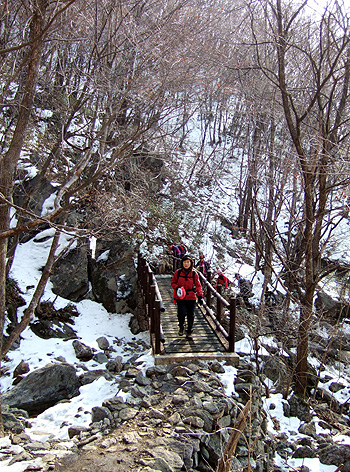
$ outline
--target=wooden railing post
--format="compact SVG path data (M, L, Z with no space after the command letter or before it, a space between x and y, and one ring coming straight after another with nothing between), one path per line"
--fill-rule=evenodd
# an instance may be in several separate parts
M155 338L155 354L160 354L161 350L161 337L160 316L160 301L155 299L154 304L154 309L152 310L154 313L154 318Z
M217 299L217 311L216 316L217 320L221 323L222 315L222 302L220 298L218 296ZM222 285L218 285L217 290L217 291L221 296L222 292Z
M145 287L146 292L145 294L147 306L148 304L149 306L151 297L150 292L150 288L153 283L151 270L149 266L147 265L146 264L145 271L145 275L144 273L145 281Z
M236 298L232 297L230 299L230 311L229 332L229 352L234 352L235 350L235 340L236 320Z
M212 294L211 289L207 285L206 302L207 306L210 307L212 302ZM207 279L208 283L211 283L211 273L209 270L207 274Z
M155 333L155 322L154 315L155 295L155 286L153 285L150 286L149 301L148 308L150 331L151 334Z

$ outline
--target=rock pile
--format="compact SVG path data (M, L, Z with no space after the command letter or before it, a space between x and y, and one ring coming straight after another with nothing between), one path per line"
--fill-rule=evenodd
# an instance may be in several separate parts
M40 442L32 440L24 431L25 427L30 428L30 419L26 408L38 408L31 405L33 396L24 397L20 389L33 384L37 386L39 377L48 374L48 379L57 370L67 371L68 383L80 381L81 386L96 378L96 371L88 372L81 378L72 374L72 366L62 363L52 364L25 377L2 399L9 402L4 408L4 421L9 436L0 440L0 466L10 466L20 461L23 471L35 470L65 472L82 472L82 461L87 461L89 472L161 471L174 472L185 470L196 472L213 472L222 457L231 434L236 431L238 416L249 402L250 406L246 427L239 438L232 462L231 470L239 471L246 470L277 472L282 471L274 463L275 451L287 462L292 458L319 458L322 463L342 467L342 472L350 472L350 446L337 443L333 438L339 433L350 436L348 412L344 405L337 405L334 398L328 398L324 389L321 399L322 386L318 387L313 404L302 400L293 395L284 401L284 415L288 417L298 417L301 423L296 439L278 431L278 419L274 417L274 404L267 413L262 406L262 396L265 392L253 366L242 359L234 381L234 394L228 395L222 382L223 366L217 362L190 361L164 366L153 366L143 371L135 356L124 364L121 358L111 359L98 372L114 382L118 393L90 411L81 414L91 414L91 422L88 427L72 426L68 429L69 439L62 441L55 439ZM275 423L275 435L267 432L267 419ZM273 377L273 369L271 365L271 374L268 368L262 370L267 377ZM104 457L105 469L101 469L100 456ZM104 343L100 338L99 345L108 348ZM309 472L307 467L303 466L303 472Z
M77 454L101 448L107 454L111 449L121 459L125 453L126 460L120 459L120 466L125 470L164 471L168 472L184 470L208 471L215 467L222 454L237 417L248 399L252 399L252 403L249 434L255 441L254 452L248 450L246 434L240 439L233 462L242 467L249 462L257 470L266 470L270 467L273 451L270 440L266 432L266 422L262 414L260 397L261 393L255 377L248 368L239 368L236 384L239 395L227 397L219 375L225 371L219 362L188 362L186 363L151 367L144 373L136 366L129 366L119 380L120 394L103 402L102 406L92 407L90 427L70 427L68 431L70 441L47 441L40 443L33 441L24 433L11 435L0 443L1 458L9 465L16 461L26 461L29 470L74 470L63 465L61 469L58 464L64 454ZM130 454L131 445L135 445L136 454ZM125 463L134 455L133 463ZM38 468L34 469L33 460Z

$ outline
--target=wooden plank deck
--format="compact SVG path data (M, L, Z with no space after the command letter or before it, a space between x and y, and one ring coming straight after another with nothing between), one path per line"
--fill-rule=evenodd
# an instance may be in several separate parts
M203 310L197 306L195 310L195 317L192 335L193 339L189 340L184 336L180 337L178 334L177 305L172 301L173 290L170 284L172 276L161 275L156 277L157 282L162 298L165 310L161 315L161 324L165 340L164 347L166 352L155 356L155 364L167 364L173 362L190 359L213 360L225 360L236 366L239 362L238 354L227 352L227 343L220 333L215 330L208 320L204 308Z

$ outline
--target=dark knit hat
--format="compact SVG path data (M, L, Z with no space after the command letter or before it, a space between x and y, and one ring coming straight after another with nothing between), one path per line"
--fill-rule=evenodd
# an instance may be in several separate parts
M194 265L194 261L193 257L187 254L183 256L181 260L182 262L182 266L183 264L183 263L185 260L189 260L191 263L191 267L192 269Z

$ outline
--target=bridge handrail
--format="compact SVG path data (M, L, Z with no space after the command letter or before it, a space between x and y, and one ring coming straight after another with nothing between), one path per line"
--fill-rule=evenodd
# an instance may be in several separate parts
M206 278L199 270L196 270L202 283L207 286L207 294L203 304L204 314L210 318L210 322L224 339L224 344L228 343L226 349L230 352L234 352L235 338L236 314L236 297L231 297L229 302L221 295L222 286L218 286L216 290L211 283L211 274L209 271ZM145 302L145 313L149 320L150 337L154 336L154 348L155 354L161 354L161 342L164 342L164 338L161 325L160 313L165 311L165 309L155 275L149 264L139 252L138 257L138 276L142 292ZM222 307L229 308L229 332L222 325ZM174 272L179 267L181 260L172 255L169 256L173 259ZM216 313L211 304L212 294L217 300Z
M204 308L206 312L211 318L229 344L228 349L229 352L234 352L236 324L236 297L231 297L229 302L221 295L222 286L219 285L216 290L210 282L211 278L211 274L209 270L206 278L201 271L197 271L203 284L207 286L207 292L206 301L204 301ZM229 332L226 331L221 322L222 320L222 306L229 308L230 317L229 315ZM213 294L217 300L216 313L211 307L211 297Z
M196 270L200 277L202 284L205 284L207 288L207 295L203 307L210 318L216 327L216 329L220 331L228 344L228 352L234 352L236 324L236 297L231 297L229 302L221 295L222 287L221 285L216 288L211 284L211 273L209 270L206 276L206 278L200 270ZM229 317L229 333L222 325L222 315L223 307L229 309L230 316ZM181 260L183 259L177 257L172 254L168 254L172 261L173 271L181 267ZM216 313L211 307L211 301L213 295L216 299Z
M164 338L161 326L160 313L165 311L165 309L157 282L154 274L149 264L139 251L138 256L138 262L137 269L140 286L145 302L145 313L149 320L150 336L154 335L155 341L155 349L154 347L155 354L161 354L161 342Z

